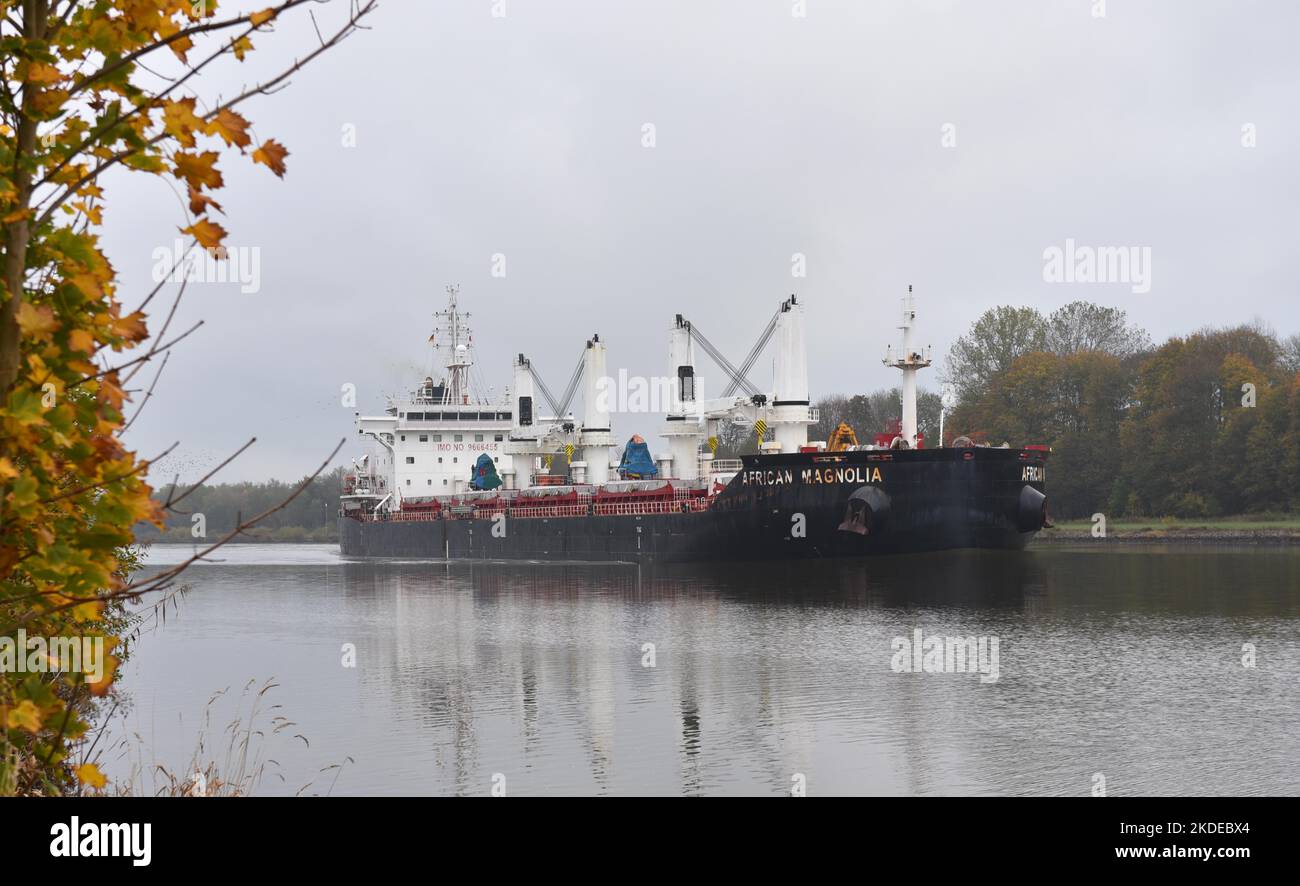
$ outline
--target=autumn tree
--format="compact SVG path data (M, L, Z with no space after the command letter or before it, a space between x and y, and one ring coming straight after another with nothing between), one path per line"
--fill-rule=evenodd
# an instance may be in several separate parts
M1227 329L1203 330L1187 337L1170 339L1141 363L1135 383L1134 405L1120 431L1125 455L1121 490L1113 502L1114 510L1135 514L1194 517L1263 509L1275 501L1272 495L1262 496L1262 487L1251 488L1242 473L1253 436L1259 460L1264 442L1255 433L1261 397L1269 402L1269 413L1276 407L1271 388L1288 384L1288 374L1279 360L1279 344L1269 331L1255 326L1240 326ZM1276 419L1276 441L1284 440L1286 419ZM1279 449L1273 448L1272 461L1281 461ZM1249 398L1243 387L1249 384L1253 390Z
M162 311L152 305L164 284L147 293L122 294L98 235L113 207L105 190L105 173L119 169L176 180L186 196L188 215L176 224L195 246L219 254L226 232L214 194L223 185L221 162L232 153L283 177L289 151L273 138L257 136L243 106L286 85L291 75L348 36L376 4L371 0L344 7L333 31L317 25L318 45L274 75L228 97L201 93L202 75L221 65L237 65L271 36L287 15L306 15L308 0L283 0L264 9L227 13L213 0L0 0L0 440L0 659L6 637L92 637L114 651L121 601L171 586L177 570L165 570L146 583L130 583L132 527L140 519L160 523L163 514L145 477L152 461L126 449L121 440L134 378L192 331L169 327L184 285ZM75 758L95 699L112 691L115 659L109 658L98 682L46 653L26 672L0 668L0 793L59 793L102 787L105 779L93 762ZM151 313L164 319L150 328Z

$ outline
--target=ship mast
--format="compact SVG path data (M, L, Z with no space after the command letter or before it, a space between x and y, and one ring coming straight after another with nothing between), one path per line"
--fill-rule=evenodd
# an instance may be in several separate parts
M901 354L895 355L892 347L888 349L883 363L901 370L903 374L902 389L902 413L900 435L907 448L917 448L917 372L932 365L928 346L924 355L914 349L912 332L916 317L915 302L910 283L908 293L903 299L902 321L900 327L903 333Z
M459 312L457 301L460 287L452 285L445 287L449 297L447 309L435 313L438 325L442 340L437 346L447 348L446 368L447 377L442 400L443 405L462 405L469 402L470 388L470 369L473 365L472 334L466 321L471 315Z

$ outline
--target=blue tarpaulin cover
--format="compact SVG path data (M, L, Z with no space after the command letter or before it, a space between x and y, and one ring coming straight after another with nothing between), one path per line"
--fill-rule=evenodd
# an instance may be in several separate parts
M657 470L650 455L647 443L638 435L634 435L629 441L625 447L619 469L620 475L625 478L647 478L657 476Z
M471 488L479 490L487 490L496 489L501 485L501 481L496 471L493 459L486 453L481 453L472 471Z

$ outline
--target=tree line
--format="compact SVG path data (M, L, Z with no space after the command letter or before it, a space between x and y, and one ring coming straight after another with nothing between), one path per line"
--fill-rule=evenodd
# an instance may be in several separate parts
M1227 328L1206 328L1156 345L1119 310L1077 301L1045 317L1030 308L997 307L983 314L951 349L942 375L955 399L944 429L949 440L961 433L980 443L1049 444L1048 478L1051 507L1056 517L1075 518L1093 515L1199 517L1293 511L1300 507L1300 335L1282 339L1259 321Z
M272 480L258 483L247 482L203 485L185 498L182 506L166 513L165 527L160 531L145 523L137 527L137 538L144 542L157 540L193 542L217 538L235 528L240 521L274 507L285 501L303 481L291 483ZM337 518L344 468L340 466L329 473L312 478L305 489L282 509L268 516L242 540L256 539L278 541L337 541ZM167 486L154 491L154 499L162 503L184 491ZM196 530L202 530L204 536L195 535Z

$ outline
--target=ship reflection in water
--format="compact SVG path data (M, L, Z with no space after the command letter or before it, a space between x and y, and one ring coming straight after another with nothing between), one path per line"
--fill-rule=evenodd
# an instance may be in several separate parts
M495 782L509 794L788 794L800 784L809 794L1091 794L1101 775L1109 795L1296 793L1300 788L1293 762L1300 750L1300 553L1286 549L1034 548L1027 552L961 552L796 565L659 567L341 561L318 546L237 547L226 563L195 567L179 614L137 644L124 681L136 698L126 726L149 739L152 757L184 766L194 749L203 703L214 690L275 676L275 700L308 740L268 746L285 779L263 779L262 793L293 793L325 766L351 757L333 790L345 794L490 794ZM922 662L921 638L971 638L966 669L950 649ZM340 649L355 643L357 668L342 668ZM976 670L992 642L997 669ZM1254 644L1255 668L1243 667L1243 644ZM158 547L155 563L174 556Z

